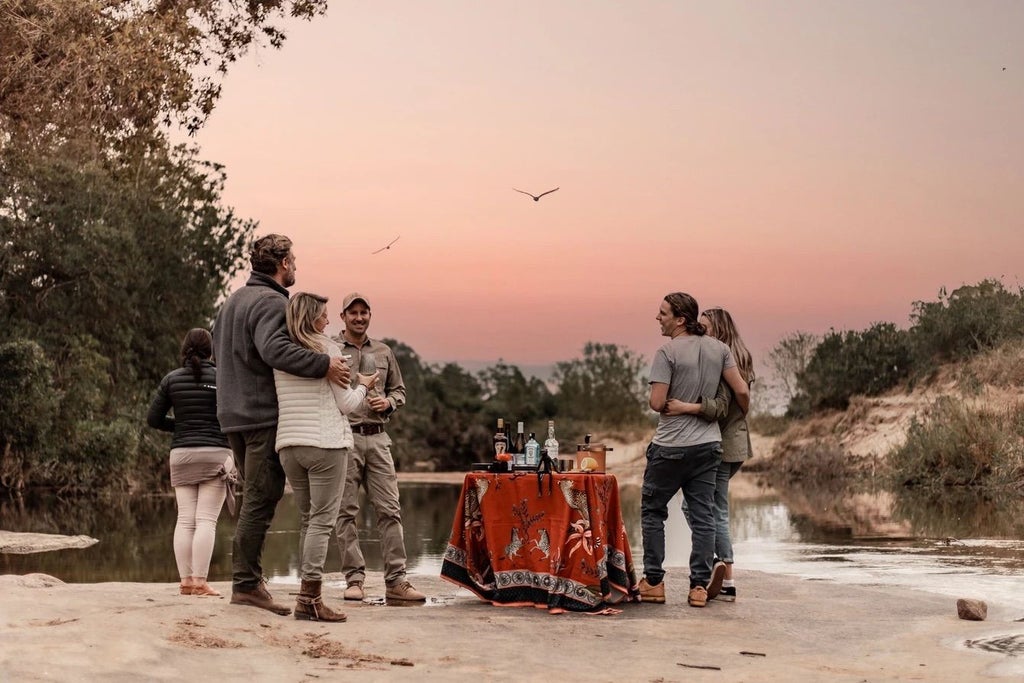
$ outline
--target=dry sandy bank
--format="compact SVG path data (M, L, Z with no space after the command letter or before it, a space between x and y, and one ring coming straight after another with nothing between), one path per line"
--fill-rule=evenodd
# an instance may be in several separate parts
M212 680L287 681L358 678L362 680L475 680L795 681L968 681L990 676L1018 677L1024 672L1019 659L965 647L965 641L1022 633L1022 625L992 605L987 622L958 621L952 599L912 591L839 585L750 572L742 573L740 601L730 604L713 601L704 610L686 607L681 570L669 574L669 605L629 604L616 616L552 615L538 609L492 607L435 576L411 577L431 598L429 605L405 607L346 602L347 624L321 625L228 604L227 598L179 597L176 584L52 584L40 575L0 577L0 680ZM326 592L331 604L340 605L341 584L334 580ZM382 579L378 573L368 580L369 595L383 595ZM295 585L273 584L274 595L283 600ZM216 583L218 590L230 591L228 583ZM720 669L687 668L683 664Z

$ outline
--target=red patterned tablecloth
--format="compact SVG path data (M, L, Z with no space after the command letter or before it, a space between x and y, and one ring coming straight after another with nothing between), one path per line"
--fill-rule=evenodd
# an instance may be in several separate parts
M584 473L556 474L539 479L532 471L503 474L475 472L466 475L441 571L442 578L469 589L483 599L500 605L525 605L577 611L598 611L607 605L636 599L636 581L631 552L621 514L617 481L613 475Z

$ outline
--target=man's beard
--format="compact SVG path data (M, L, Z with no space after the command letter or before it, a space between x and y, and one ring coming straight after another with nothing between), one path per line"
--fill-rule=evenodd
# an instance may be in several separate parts
M289 288L295 284L295 273L290 271L284 276L284 287Z

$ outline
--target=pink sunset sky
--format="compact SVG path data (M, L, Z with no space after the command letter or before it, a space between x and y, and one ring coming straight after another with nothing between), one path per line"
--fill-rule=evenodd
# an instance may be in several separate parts
M761 356L783 335L797 330L860 329L883 319L906 327L912 300L934 300L939 290L994 277L1016 290L1024 278L1024 2L959 2L678 2L673 1L331 2L328 14L309 23L289 22L283 50L258 49L228 72L219 106L195 140L204 157L227 166L226 204L261 223L257 233L284 232L296 242L298 290L331 296L332 331L340 331L337 309L345 293L358 289L372 300L371 335L400 338L428 361L493 360L535 365L578 357L587 340L621 344L649 358L662 341L654 317L663 295L679 289L732 312L751 349ZM561 188L536 203L513 188L534 192ZM391 250L370 255L400 234Z

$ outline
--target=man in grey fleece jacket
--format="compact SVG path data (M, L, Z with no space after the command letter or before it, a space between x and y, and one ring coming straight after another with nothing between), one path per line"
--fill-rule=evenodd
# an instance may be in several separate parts
M294 343L289 337L286 326L287 288L294 284L296 268L291 239L271 233L254 242L250 255L252 273L246 285L231 295L220 310L213 329L217 374L217 413L222 430L227 436L239 471L244 477L243 497L233 544L233 582L231 603L254 606L284 615L290 614L291 609L275 602L264 584L261 557L267 531L271 524L276 507L284 492L285 476L275 449L278 409L273 373L275 368L297 376L317 378L325 376L346 387L351 373L343 359L311 351Z

